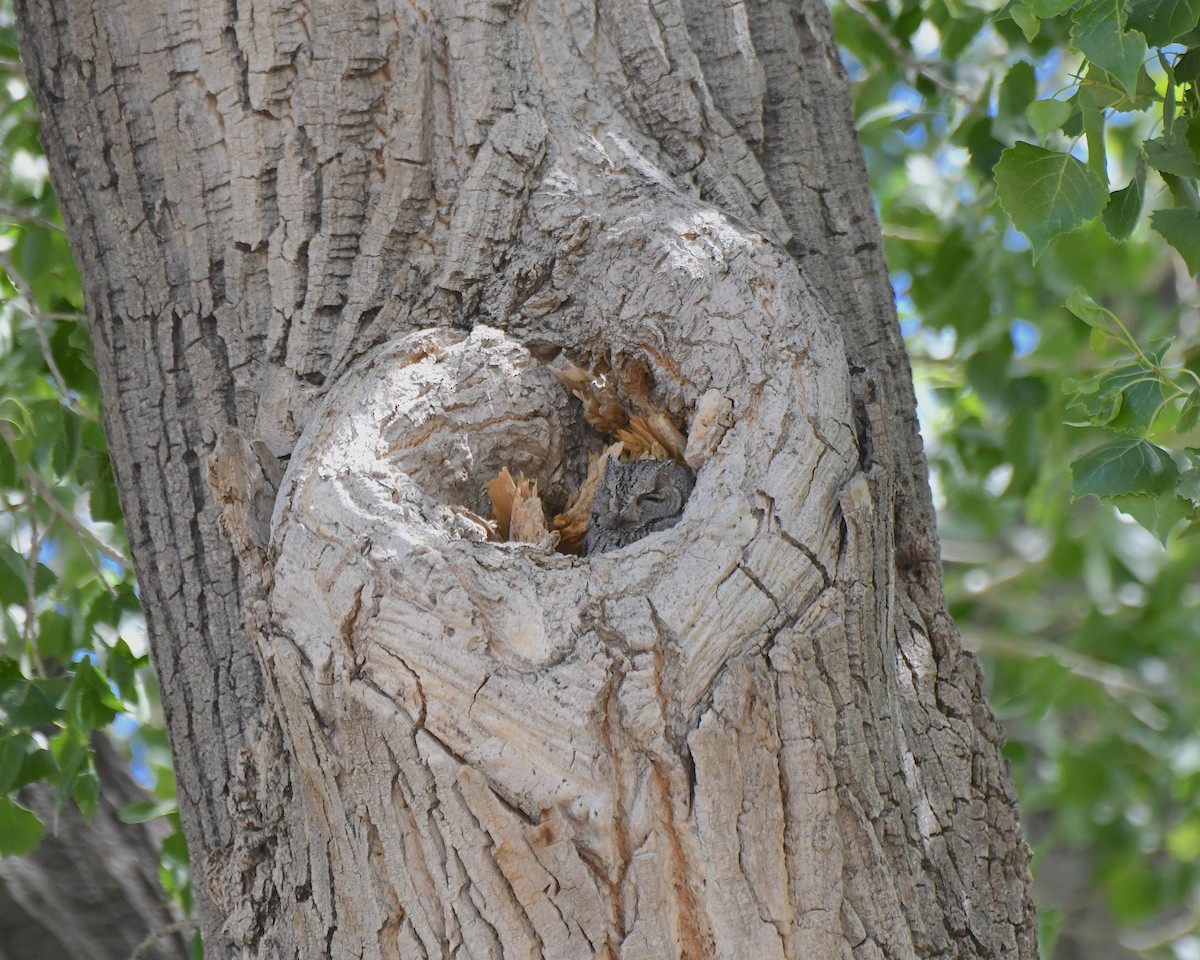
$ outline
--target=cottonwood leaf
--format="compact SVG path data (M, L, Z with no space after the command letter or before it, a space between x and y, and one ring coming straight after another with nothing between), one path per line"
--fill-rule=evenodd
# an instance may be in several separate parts
M1059 15L1075 6L1077 0L1027 0L1026 4L1033 13L1042 19L1050 19Z
M1194 158L1200 161L1200 116L1193 116L1185 126L1184 135L1184 139Z
M1200 274L1200 211L1185 209L1170 209L1155 211L1151 216L1152 227L1166 239L1168 243L1178 251L1192 275Z
M13 727L35 727L54 723L62 717L62 711L54 704L65 688L65 681L61 678L27 680L23 678L7 688L0 696L0 708L6 716L7 722Z
M1175 83L1180 84L1191 83L1200 78L1200 48L1193 47L1175 62L1172 71Z
M1009 70L998 92L996 114L993 125L993 130L996 135L1006 139L1024 135L1027 129L1026 109L1036 96L1037 84L1034 68L1029 62L1021 60L1015 63Z
M1180 434L1186 434L1195 429L1200 420L1200 389L1196 389L1188 395L1180 411L1175 427L1176 432Z
M174 799L160 801L146 801L127 804L118 811L118 818L124 823L130 824L143 823L177 812L177 805Z
M1163 405L1163 379L1154 367L1138 361L1121 364L1101 374L1086 380L1066 380L1062 387L1069 396L1068 414L1075 425L1103 426L1117 432L1144 435L1152 426ZM1166 347L1160 346L1153 352L1147 347L1147 355L1152 364L1158 364Z
M1146 140L1143 145L1146 162L1160 171L1187 178L1200 178L1200 164L1186 139L1186 135L1177 124L1171 136L1167 136Z
M99 792L99 780L94 770L84 769L74 780L71 790L71 797L82 814L88 820L92 819L98 806Z
M1064 304L1071 313L1092 327L1107 332L1113 328L1112 318L1108 310L1098 305L1082 286L1076 286Z
M1046 99L1033 102L1026 109L1026 115L1035 132L1044 140L1049 133L1062 127L1071 115L1072 107L1068 102L1054 99Z
M1123 512L1130 515L1144 528L1150 532L1165 546L1172 530L1182 521L1192 517L1195 511L1195 505L1189 500L1172 492L1155 496L1135 495L1108 498L1111 503Z
M1139 157L1134 175L1126 187L1114 192L1110 196L1110 201L1103 213L1103 222L1108 233L1116 240L1125 240L1132 232L1140 216L1144 201L1145 187L1145 163Z
M1200 505L1200 464L1194 451L1183 451L1184 458L1190 466L1182 473L1175 492L1185 498L1189 499L1195 503Z
M1138 112L1148 110L1154 102L1161 99L1157 92L1155 83L1149 76L1143 63L1138 72L1135 92L1131 94L1121 89L1107 72L1094 65L1090 65L1084 80L1090 95L1098 106L1103 109L1110 109L1116 112Z
M1135 94L1139 69L1147 54L1146 40L1141 33L1125 29L1125 14L1120 0L1093 0L1076 11L1071 35L1073 44L1091 63L1105 71L1131 95Z
M35 814L6 797L0 797L0 857L20 856L29 853L38 846L44 831L44 825Z
M1017 4L1012 7L1010 11L1013 20L1019 26L1028 42L1032 42L1037 36L1040 31L1041 21L1028 6Z
M1108 423L1109 428L1125 433L1143 434L1150 429L1163 404L1163 388L1161 379L1155 372L1137 364L1124 364L1101 377L1100 391L1102 395L1119 392L1122 398L1118 412Z
M26 752L25 744L15 737L6 735L0 738L0 795L7 793L15 782L24 763Z
M1136 438L1121 438L1103 444L1072 462L1072 498L1076 499L1090 494L1102 497L1114 497L1134 494L1154 496L1173 492L1180 477L1179 469L1166 451L1145 440Z
M1107 187L1107 142L1105 134L1106 117L1101 104L1101 99L1093 87L1083 87L1079 93L1079 102L1083 127L1087 145L1087 166Z
M85 730L106 725L111 722L122 708L105 679L99 674L86 658L76 663L76 672L60 704L69 714L77 726Z
M1175 41L1195 27L1200 19L1200 0L1126 0L1127 26L1142 33L1150 45L1160 47Z
M998 199L1016 227L1030 239L1035 263L1054 239L1101 213L1108 201L1108 191L1105 183L1080 162L1071 156L1019 141L1003 153L995 168Z
M1105 427L1119 415L1123 401L1121 395L1104 395L1080 396L1071 399L1066 410L1067 424L1074 426L1092 426Z

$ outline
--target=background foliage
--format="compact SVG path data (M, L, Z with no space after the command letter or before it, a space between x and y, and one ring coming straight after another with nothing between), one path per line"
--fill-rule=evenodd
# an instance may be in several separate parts
M836 10L904 328L913 357L941 531L951 607L968 644L983 655L993 707L1005 721L1026 824L1035 848L1045 957L1200 957L1198 861L1200 849L1199 539L1195 539L1197 434L1200 304L1193 275L1200 267L1196 179L1200 146L1197 89L1200 3L1178 0L967 2L956 0L844 1Z
M1045 957L1200 958L1200 577L1200 538L1194 537L1200 490L1200 298L1193 276L1200 268L1200 0L839 0L834 9L878 204L903 327L912 351L943 542L950 604L969 644L984 657L993 703L1010 731L1009 752L1035 850ZM98 800L88 743L99 729L125 744L135 776L152 791L126 817L172 816L177 827L163 854L163 884L186 905L190 891L152 673L104 442L79 288L36 137L37 118L22 75L7 3L0 3L0 671L0 855L20 855L35 846L45 827L18 802L22 785L45 779L86 813Z

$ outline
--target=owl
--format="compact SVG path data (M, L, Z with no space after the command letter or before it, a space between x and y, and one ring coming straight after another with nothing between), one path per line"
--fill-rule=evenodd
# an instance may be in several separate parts
M607 464L589 514L589 526L584 542L584 555L606 552L629 544L652 532L664 530L677 523L695 483L695 474L689 468L673 461L640 460L624 463L610 458Z

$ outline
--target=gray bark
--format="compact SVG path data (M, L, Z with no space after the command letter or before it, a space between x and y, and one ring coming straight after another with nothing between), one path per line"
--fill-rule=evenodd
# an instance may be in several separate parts
M162 687L209 957L1035 957L1035 929L1013 792L973 657L961 650L942 598L937 542L910 384L840 63L821 0L529 2L46 1L17 3L28 75L46 115L43 137L85 283L108 430ZM688 436L698 480L680 524L609 553L579 559L536 545L481 542L482 487L499 466L524 467L560 502L582 479L582 454L600 441L561 386L523 345L536 339L609 376L631 408L668 414Z
M161 822L126 824L118 819L121 807L147 798L128 775L125 762L110 745L97 738L95 758L102 789L96 813L89 822L71 802L58 811L56 790L45 784L33 784L21 791L22 804L35 811L48 826L40 847L27 857L0 859L0 959L5 960L127 960L146 939L178 922L178 908L170 903L158 880L158 852L167 830ZM148 960L183 960L191 955L187 937L176 934L159 937L142 955Z

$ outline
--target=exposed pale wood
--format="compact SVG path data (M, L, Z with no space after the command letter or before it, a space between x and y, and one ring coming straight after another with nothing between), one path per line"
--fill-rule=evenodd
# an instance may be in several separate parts
M108 427L164 693L209 957L1035 957L1025 853L996 724L944 608L933 523L909 380L841 70L821 0L711 4L696 0L328 2L179 0L25 0L17 5L29 78L47 115L43 134L87 291ZM483 487L503 465L535 477L550 514L563 508L603 440L526 344L609 376L619 392L691 429L685 455L700 473L682 522L617 551L584 559L553 553L550 544L485 543Z

